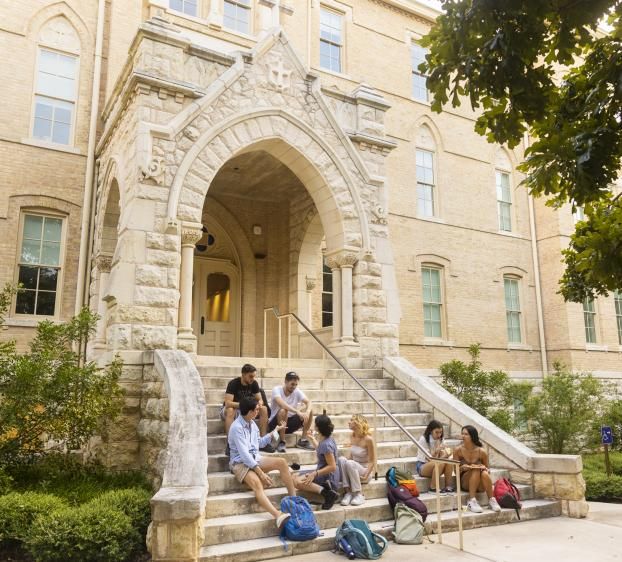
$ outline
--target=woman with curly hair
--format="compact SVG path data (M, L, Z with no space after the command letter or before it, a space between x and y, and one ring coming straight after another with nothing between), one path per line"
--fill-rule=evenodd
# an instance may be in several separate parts
M345 506L349 505L358 506L365 502L365 498L362 492L362 483L368 482L376 462L374 443L367 419L363 416L357 414L352 416L348 425L352 432L350 446L350 450L346 455L339 458L339 462L343 485L345 492L341 504Z

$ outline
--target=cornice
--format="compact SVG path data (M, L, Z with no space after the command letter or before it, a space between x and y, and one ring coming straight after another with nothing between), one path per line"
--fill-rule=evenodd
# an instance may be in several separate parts
M406 0L368 0L373 3L384 7L394 12L424 24L428 25L432 25L440 12L432 7Z

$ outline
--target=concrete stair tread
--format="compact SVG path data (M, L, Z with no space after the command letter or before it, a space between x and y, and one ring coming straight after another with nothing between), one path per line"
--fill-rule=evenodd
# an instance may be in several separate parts
M278 558L283 556L303 554L315 551L332 549L337 527L322 529L322 535L316 539L299 543L287 541L288 548L286 552L278 536L272 536L202 547L199 560L203 562L217 561L224 562L246 562ZM519 522L513 510L504 509L499 514L487 509L481 514L463 512L463 529ZM536 500L525 500L521 512L521 520L526 521L546 517L559 516L561 512L560 502L553 500L534 499ZM457 529L458 519L457 511L441 512L441 520L443 524L443 532L453 531ZM386 536L390 535L395 523L391 518L380 521L369 523L371 529ZM433 534L436 530L436 513L430 512L426 524L427 533Z

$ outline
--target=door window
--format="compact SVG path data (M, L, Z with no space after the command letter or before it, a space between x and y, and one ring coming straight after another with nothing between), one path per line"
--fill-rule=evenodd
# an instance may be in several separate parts
M230 318L230 299L231 295L230 280L226 274L220 273L210 273L207 278L207 293L206 300L207 322L229 322Z

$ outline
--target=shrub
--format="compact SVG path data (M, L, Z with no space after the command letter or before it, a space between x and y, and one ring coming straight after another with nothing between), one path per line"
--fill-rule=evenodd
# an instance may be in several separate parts
M604 473L588 472L584 472L584 477L586 484L586 499L590 501L613 501L618 502L622 501L622 476L615 474L609 477Z
M458 360L454 360L441 365L439 369L442 379L441 385L463 402L481 414L506 431L511 431L521 420L514 414L513 410L515 401L523 402L530 393L533 386L529 383L513 383L508 374L500 370L486 371L482 369L482 364L479 359L480 351L480 344L472 344L469 348L468 352L471 358L468 364Z
M0 497L0 544L5 545L9 543L23 542L27 536L28 532L36 518L40 515L44 515L67 506L61 498L48 494L32 492L18 493L14 492Z
M13 489L13 485L14 481L11 475L1 468L0 469L0 496L7 494Z
M97 317L85 308L75 317L63 325L47 321L40 322L28 353L18 353L12 344L0 345L0 447L0 466L29 462L51 452L51 443L60 451L79 449L95 434L105 430L105 424L111 422L120 412L122 401L122 390L118 383L121 370L121 361L114 361L107 369L101 370L92 362L84 362L81 353L94 330ZM5 296L12 292L8 286L0 295L0 326L10 299Z
M131 518L119 510L102 505L95 501L75 508L60 509L39 517L35 521L25 541L27 550L37 562L121 562L131 559L136 550L136 546L144 540L133 526Z
M561 363L555 363L554 372L543 379L541 392L532 395L525 401L524 412L530 423L530 429L535 446L539 451L553 454L576 453L583 450L591 442L594 420L599 418L603 393L601 382L590 374L569 372Z
M103 494L93 501L102 506L116 509L120 511L130 518L132 525L138 532L143 539L146 535L147 529L151 519L150 502L152 494L150 491L140 488L127 488L129 489L112 490Z

